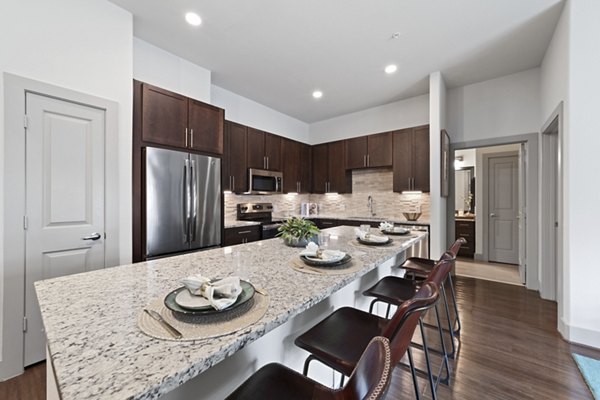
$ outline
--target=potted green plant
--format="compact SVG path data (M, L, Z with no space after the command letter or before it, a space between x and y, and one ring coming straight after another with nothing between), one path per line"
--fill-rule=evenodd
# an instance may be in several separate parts
M316 236L320 231L312 221L297 217L290 217L278 229L278 233L276 236L281 237L286 245L294 247L303 247L307 245L309 241L316 241Z

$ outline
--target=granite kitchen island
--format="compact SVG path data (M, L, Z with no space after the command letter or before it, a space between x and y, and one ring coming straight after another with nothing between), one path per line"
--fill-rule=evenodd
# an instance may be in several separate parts
M344 305L365 308L368 301L359 296L362 289L390 272L390 268L403 260L405 251L427 235L422 232L411 232L410 236L393 236L394 242L385 246L366 246L354 244L354 227L338 227L325 230L332 234L331 247L345 251L362 264L360 270L344 275L327 275L304 273L291 268L290 261L296 257L301 249L284 246L281 240L273 239L63 277L35 283L48 341L48 366L53 368L47 376L50 389L55 385L62 400L89 399L122 399L181 398L216 399L223 398L248 376L265 363L278 361L296 369L300 368L306 354L293 346L294 338L336 308ZM270 301L266 314L255 324L228 335L210 339L180 342L155 339L144 334L137 325L137 318L143 308L180 286L180 278L199 273L213 277L225 277L241 271L231 253L239 253L249 281L269 295ZM333 379L331 370L316 367L314 372L318 379L329 385Z

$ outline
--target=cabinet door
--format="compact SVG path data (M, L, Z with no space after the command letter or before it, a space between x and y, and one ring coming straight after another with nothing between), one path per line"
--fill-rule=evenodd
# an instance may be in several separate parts
M320 144L312 147L312 193L325 193L328 180L329 157L328 144Z
M430 157L429 134L429 125L424 126L413 128L413 149L412 153L413 163L412 167L413 171L412 173L414 188L414 190L420 190L424 192L430 192Z
M249 127L247 129L247 168L266 169L265 152L265 132Z
M223 137L223 153L221 166L222 184L222 191L232 191L232 184L231 180L230 167L230 142L229 137L230 122L226 121L224 122Z
M393 134L393 192L400 192L410 190L412 175L412 128L392 132Z
M311 150L311 146L301 143L300 146L300 161L299 166L300 180L300 189L299 187L301 193L310 193L311 189L312 154Z
M189 147L196 150L217 154L223 154L223 132L224 110L214 106L197 101L189 98L188 105L188 128L190 132Z
M142 141L175 147L186 148L187 144L186 136L187 118L188 99L184 96L162 89L147 84L143 84L142 93Z
M296 192L299 190L297 184L300 180L299 174L301 169L300 164L300 143L284 138L281 141L281 156L285 161L282 166L283 180L283 192Z
M245 126L230 122L229 129L229 168L232 179L232 191L239 193L247 191L248 185L247 181L248 177L246 161L247 135L247 129Z
M345 159L345 141L338 141L334 142L328 143L328 158L329 180L329 192L346 193L351 192L351 184L350 171L347 172L345 168L344 163L339 161Z
M345 159L346 165L346 169L355 169L367 167L367 136L363 136L359 137L345 140L345 147L346 155Z
M392 132L387 132L383 133L370 135L367 138L367 148L368 152L367 165L369 167L387 167L392 166Z
M281 171L281 137L270 133L265 133L265 142L264 153L267 158L266 169L276 171Z

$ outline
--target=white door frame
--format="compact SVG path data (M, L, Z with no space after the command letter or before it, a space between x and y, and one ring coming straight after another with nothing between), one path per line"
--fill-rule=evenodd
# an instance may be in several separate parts
M105 251L105 265L117 265L119 261L119 247L118 226L119 218L118 189L118 104L112 101L7 73L4 73L4 162L3 185L4 244L3 273L0 277L2 288L0 303L0 330L1 334L0 381L8 379L23 372L23 326L24 306L25 236L23 228L23 217L25 213L25 154L26 148L24 122L26 93L34 93L105 110L106 114L105 161L105 230L106 234Z
M513 156L518 158L519 153L515 151L507 151L509 152L487 153L483 154L482 172L482 176L479 180L482 185L482 197L481 201L482 209L482 232L483 236L482 251L484 259L488 262L490 253L489 246L489 216L490 212L489 207L489 159L491 158ZM518 162L518 169L520 166ZM518 242L520 244L519 239Z
M541 128L541 150L540 169L541 173L540 186L540 199L542 212L547 209L553 203L548 200L555 196L556 219L546 218L540 218L540 258L542 267L540 271L540 294L542 298L557 301L559 327L563 320L562 306L563 302L563 227L563 175L562 170L563 150L563 103L561 102L548 118ZM549 129L556 119L558 123L556 138L557 154L549 154L551 139L550 134L554 134ZM548 235L556 234L556 243L555 248L550 248L547 244L551 242ZM553 167L556 167L557 175L552 174ZM552 183L548 180L555 180L556 186ZM556 222L559 227L554 227Z
M539 290L539 281L538 277L539 265L539 237L538 233L539 227L539 132L526 134L462 142L451 143L451 149L450 160L454 159L456 150L511 144L527 143L526 160L526 179L527 183L526 194L526 213L527 217L526 236L526 288L533 290ZM455 238L454 203L454 174L450 174L449 192L447 211L447 235L448 241L447 246L451 245Z

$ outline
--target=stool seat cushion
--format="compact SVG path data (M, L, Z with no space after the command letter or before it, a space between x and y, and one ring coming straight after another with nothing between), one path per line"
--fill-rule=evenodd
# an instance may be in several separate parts
M399 305L405 301L413 298L419 287L417 286L416 282L412 280L394 276L387 276L378 281L375 285L363 292L363 295L370 297L374 297L382 301L395 305Z

